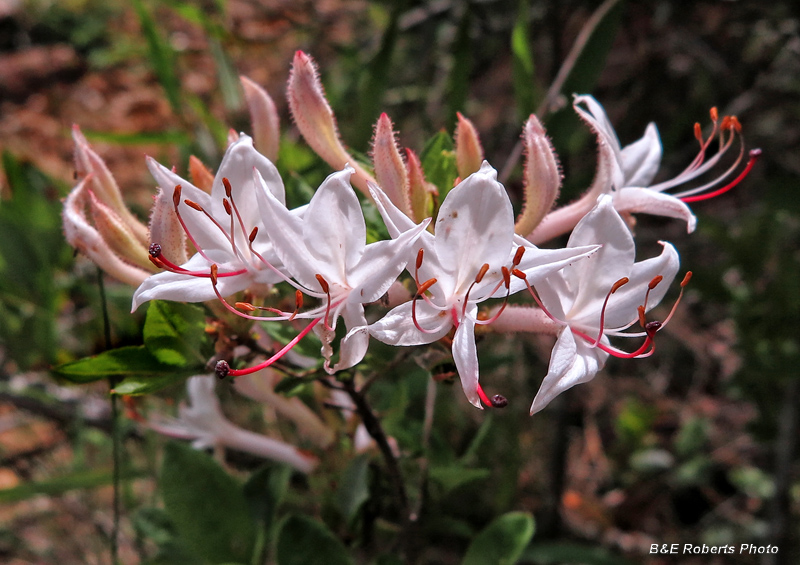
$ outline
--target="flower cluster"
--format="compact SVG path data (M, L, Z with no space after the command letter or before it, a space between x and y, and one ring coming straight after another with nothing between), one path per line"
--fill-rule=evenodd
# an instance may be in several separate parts
M523 207L516 219L507 192L484 155L475 127L459 113L455 141L456 183L437 207L437 189L426 180L419 159L412 150L400 151L390 118L384 113L376 123L371 168L358 163L343 145L312 59L298 51L289 80L288 98L295 124L312 149L333 168L306 206L287 209L283 181L274 164L279 138L276 108L265 91L245 78L243 84L253 120L254 138L233 134L216 176L193 160L190 181L148 158L148 166L158 186L148 235L124 207L112 176L76 129L76 158L82 178L65 202L64 225L68 240L116 278L139 285L133 297L133 309L152 299L198 302L213 300L246 320L294 324L298 335L272 357L250 367L234 369L230 360L218 359L215 370L220 377L250 375L271 366L312 330L321 339L325 370L331 374L356 366L366 355L371 337L397 347L443 342L449 345L466 396L475 407L506 405L504 396L488 397L480 383L475 331L548 333L556 337L548 370L530 412L540 411L561 391L592 379L610 356L629 359L652 355L656 333L669 321L647 321L646 314L662 300L680 269L677 250L663 241L661 255L636 263L631 213L647 213L682 219L692 233L697 221L687 204L722 194L740 182L753 166L759 151L752 151L744 168L745 148L738 119L711 112L712 131L706 136L697 124L698 156L675 179L654 183L663 153L655 125L649 125L641 139L623 148L598 101L589 96L575 96L573 107L597 137L598 163L594 181L583 196L568 205L554 208L562 181L558 159L539 119L532 115L523 128L525 154ZM362 206L376 205L391 239L369 241ZM739 154L718 178L677 193L668 190L693 181L716 167L728 151ZM193 406L210 406L216 420L223 420L213 402L197 400L210 394L206 380L192 386ZM393 307L380 318L368 318L364 307L386 296ZM571 232L567 247L543 249L536 246ZM633 338L637 344L629 352L612 345L610 338ZM286 295L275 302L276 289L292 288L294 309L287 308ZM509 304L509 297L519 292L529 297L530 305ZM180 432L208 443L207 432ZM194 420L195 408L184 409L184 420ZM86 219L87 204L94 214L94 227ZM247 301L230 298L247 289ZM178 430L176 422L160 428ZM715 141L719 149L707 158ZM345 327L336 337L341 317Z

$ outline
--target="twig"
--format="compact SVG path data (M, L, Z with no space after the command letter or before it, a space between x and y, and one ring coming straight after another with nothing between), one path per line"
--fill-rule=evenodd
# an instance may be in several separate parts
M355 406L356 411L361 418L366 430L375 441L384 459L389 476L395 491L404 527L409 524L409 506L405 486L398 462L389 443L386 435L378 418L372 410L362 392L357 389L352 379L340 381L345 391L349 395Z

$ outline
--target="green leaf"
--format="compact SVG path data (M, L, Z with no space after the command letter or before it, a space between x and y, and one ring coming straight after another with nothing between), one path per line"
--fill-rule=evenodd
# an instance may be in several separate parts
M278 509L285 495L293 469L284 465L270 464L253 473L244 486L244 494L249 504L252 514L263 523L266 530L270 529L275 521Z
M74 383L87 383L110 377L136 377L142 379L149 377L165 377L169 375L183 375L187 376L196 370L188 369L180 370L173 366L162 363L157 359L143 346L128 346L109 350L98 355L63 364L51 369L54 374Z
M154 18L144 5L143 0L133 0L133 5L140 23L142 33L147 43L150 62L161 85L164 89L172 110L178 115L182 115L182 97L179 78L176 72L175 55L171 47L161 36L157 28Z
M321 522L305 516L292 515L282 522L277 542L276 555L278 565L349 565L353 563L341 541Z
M211 563L239 562L246 563L250 561L255 541L255 526L246 500L237 482L229 475L206 453L195 450L184 444L173 442L166 445L163 465L161 470L160 485L165 508L181 539L199 555Z
M431 468L429 474L430 479L440 484L446 493L468 483L478 480L487 479L490 475L489 469L471 469L458 465L452 465L454 466L436 467Z
M203 309L195 305L159 300L152 300L148 308L143 333L144 344L150 353L162 363L179 367L184 367L191 364L202 366L206 360L200 352L201 347L206 339Z
M112 393L119 395L137 396L154 393L162 389L176 384L182 382L187 378L197 374L197 370L187 369L172 369L171 373L155 376L134 376L126 377L113 388Z
M519 0L517 16L511 37L511 49L513 57L513 82L519 117L523 121L535 110L536 90L534 71L534 61L528 33L528 19L529 5L528 0Z
M453 185L458 175L452 137L446 131L440 131L431 138L425 145L420 157L424 172L427 180L435 185L439 192L439 201L442 201Z
M535 528L534 519L530 513L524 512L510 512L499 517L493 521L473 539L473 540L461 565L510 565L517 562L533 536Z
M350 462L342 477L340 485L336 495L336 499L337 507L348 523L352 523L362 506L369 498L369 457L363 453Z

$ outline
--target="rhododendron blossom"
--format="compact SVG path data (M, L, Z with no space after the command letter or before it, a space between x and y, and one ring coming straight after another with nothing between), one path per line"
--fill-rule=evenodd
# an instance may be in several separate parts
M511 287L510 273L512 268L525 273L530 280L538 280L590 254L597 247L590 244L584 247L556 250L541 250L515 236L513 209L504 188L496 179L496 171L485 161L480 170L468 177L449 192L439 211L434 234L426 232L422 235L416 261L409 267L418 285L417 295L412 301L396 307L383 318L370 326L370 333L379 340L392 345L416 345L430 343L443 337L455 326L452 348L454 360L467 398L476 406L496 404L484 392L479 383L478 360L474 333L475 325L490 322L478 319L478 304L493 296L497 297L521 290L524 286ZM376 200L392 235L399 234L412 222L390 202L376 193Z
M279 261L273 252L272 245L263 233L264 224L258 210L257 195L260 190L268 191L283 207L285 199L283 182L275 166L253 148L251 137L243 135L227 149L213 183L210 195L152 159L148 159L148 167L162 190L172 187L174 209L189 240L197 252L187 263L178 266L162 251L161 242L153 240L150 251L154 263L167 271L151 276L141 284L134 294L133 311L146 301L157 299L197 302L215 299L216 291L210 281L210 266L217 264L218 291L226 296L245 289L256 283L276 283L283 279L273 268ZM254 170L258 171L263 182L255 182L253 175Z
M645 325L645 333L621 333L661 301L678 271L679 261L677 251L670 243L662 242L663 250L659 256L635 263L635 245L629 230L615 209L610 195L602 195L593 210L583 218L573 231L567 248L580 248L591 242L601 244L601 248L589 257L548 276L536 288L547 316L559 327L557 341L552 352L548 372L531 407L531 414L541 410L557 395L577 384L591 380L604 365L609 355L626 358L646 355L652 344L653 334L661 325ZM643 343L634 353L626 353L610 346L608 336L625 336L641 338Z

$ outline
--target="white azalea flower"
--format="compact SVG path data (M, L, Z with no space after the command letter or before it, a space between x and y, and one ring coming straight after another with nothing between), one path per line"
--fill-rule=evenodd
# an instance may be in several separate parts
M556 250L541 250L515 236L513 210L505 189L496 179L497 172L485 161L479 171L469 176L449 192L439 211L434 235L424 231L417 247L423 251L419 259L408 266L420 286L418 293L425 300L414 300L396 307L369 328L370 334L386 344L407 346L430 343L443 337L455 326L452 351L465 394L473 405L482 409L481 402L492 404L479 384L479 371L474 329L476 324L487 323L477 319L477 304L491 297L499 297L524 289L525 284L516 279L512 282L509 277L512 267L525 273L530 281L540 280L595 250L596 246ZM401 234L413 222L376 190L374 196L392 237ZM423 289L430 291L430 297L423 295Z
M663 250L659 256L636 263L634 242L629 230L616 210L611 196L602 194L594 208L580 221L571 234L568 248L579 248L590 243L598 243L603 246L596 253L549 276L536 288L546 313L561 327L551 357L548 372L531 407L532 414L542 409L559 394L577 384L590 381L603 366L610 354L620 357L634 357L646 355L658 326L650 326L644 334L620 333L639 318L638 306L644 306L643 313L660 302L678 271L679 261L677 252L670 243L662 242ZM644 345L630 355L610 347L609 334L644 338Z
M697 220L687 204L716 196L734 187L748 174L761 152L757 149L752 150L746 167L726 186L710 191L730 177L739 166L744 156L744 145L741 134L741 126L735 116L725 117L720 121L715 108L710 111L714 130L704 139L699 123L695 127L695 135L700 143L700 149L696 157L685 170L673 179L655 184L653 180L658 171L663 153L657 127L652 122L648 125L642 138L623 148L603 108L591 95L575 96L573 106L578 115L596 132L598 148L598 164L595 178L589 190L579 199L548 214L530 235L531 241L542 242L567 232L592 208L599 194L610 194L613 198L613 205L619 213L646 213L685 220L689 234L695 230ZM694 180L709 172L733 146L736 139L740 141L738 158L724 172L705 184L675 193L667 193L666 191ZM706 152L718 135L720 145L719 150L706 160Z
M325 323L313 329L322 338L326 369L331 373L354 366L366 353L369 338L363 304L376 301L385 293L406 265L409 249L428 225L429 220L413 226L395 239L366 244L366 226L360 204L349 181L354 170L347 165L342 171L330 175L313 196L302 220L288 211L278 197L266 190L258 192L258 204L262 216L269 219L265 224L265 230L288 274L296 280L301 292L324 300L323 306L296 317L315 318L314 325L321 320ZM341 340L339 361L331 368L330 363L332 352L330 346L339 316L343 317L349 333Z
M198 376L188 379L186 384L189 403L182 403L179 407L179 418L159 416L147 422L148 426L161 434L180 439L192 440L194 448L228 448L250 453L257 456L287 464L304 473L309 473L315 468L318 462L317 458L287 443L240 428L226 419L222 412L215 391L215 378L211 376Z
M168 270L149 277L137 289L133 298L133 311L146 301L157 299L191 302L198 302L214 299L217 291L224 297L247 288L255 283L276 283L284 278L274 270L274 265L279 265L271 244L263 234L264 223L259 213L256 193L265 189L282 207L285 201L284 187L278 171L270 161L254 149L250 138L244 134L227 149L213 183L210 195L148 157L148 167L161 188L169 194L176 187L174 195L175 209L190 241L198 252L185 264L178 266L162 253L158 240L151 243L151 254L156 264ZM210 267L215 263L218 268L216 291L210 280ZM263 181L256 183L253 177L254 168ZM250 242L254 229L258 235Z

